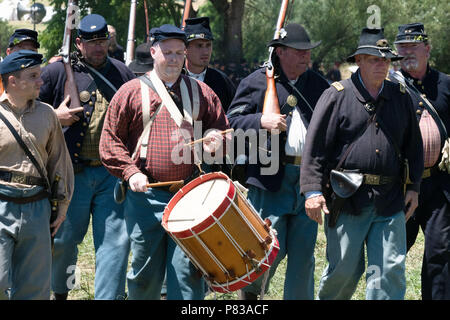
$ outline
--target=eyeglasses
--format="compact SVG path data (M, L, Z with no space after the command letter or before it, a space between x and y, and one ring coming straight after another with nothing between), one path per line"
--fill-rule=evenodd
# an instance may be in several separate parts
M109 41L107 40L92 40L90 41L83 41L84 45L86 45L88 47L92 48L96 46L99 46L103 48L107 47L109 45Z

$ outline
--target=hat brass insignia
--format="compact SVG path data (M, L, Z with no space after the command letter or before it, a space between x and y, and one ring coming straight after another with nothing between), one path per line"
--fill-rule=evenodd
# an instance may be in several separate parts
M90 99L90 94L87 90L83 91L79 93L80 99L81 102L85 103L89 101Z
M294 107L296 106L298 101L297 102L297 98L293 95L289 95L287 98L287 101L286 101L289 106Z
M376 44L379 47L388 47L388 41L385 39L381 39L377 41Z

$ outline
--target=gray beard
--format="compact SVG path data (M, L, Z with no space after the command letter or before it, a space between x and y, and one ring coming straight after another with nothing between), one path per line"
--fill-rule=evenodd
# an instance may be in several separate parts
M401 63L406 71L414 71L418 68L419 64L417 60L413 59L405 61L404 61Z

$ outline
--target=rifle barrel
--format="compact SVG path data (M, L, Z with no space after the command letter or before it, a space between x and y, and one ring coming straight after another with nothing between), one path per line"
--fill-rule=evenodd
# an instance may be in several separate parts
M129 21L128 35L127 42L126 55L126 59L125 63L127 66L132 62L134 58L135 44L135 36L134 38L135 33L136 11L137 4L137 0L131 0L130 12Z

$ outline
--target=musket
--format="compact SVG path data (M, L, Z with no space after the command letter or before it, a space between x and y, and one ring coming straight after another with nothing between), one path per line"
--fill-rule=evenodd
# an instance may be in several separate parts
M136 16L137 0L131 0L129 23L127 42L126 55L126 59L125 63L127 66L132 62L134 58L135 46L135 28Z
M59 54L62 58L66 74L66 80L64 88L64 96L70 95L70 104L69 108L74 108L81 107L81 103L79 97L78 89L75 81L74 76L73 70L71 64L70 53L72 41L72 30L76 27L74 24L77 19L75 18L78 14L77 10L78 8L76 0L69 0L67 7L66 20L62 47L60 50Z
M272 63L272 58L274 47L271 46L269 49L269 60L265 63L266 69L266 77L267 87L266 89L262 113L267 114L271 113L280 114L280 108L276 88L274 74L274 67ZM284 24L285 19L289 0L283 0L281 5L279 14L273 39L275 40L279 39L281 30Z
M185 3L182 19L181 25L181 29L184 29L185 27L185 22L189 17L190 10L191 6L191 0L186 0Z
M149 18L148 9L147 0L144 0L144 8L146 24L146 42L150 42L149 27Z

